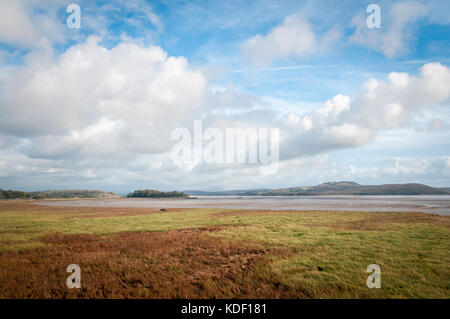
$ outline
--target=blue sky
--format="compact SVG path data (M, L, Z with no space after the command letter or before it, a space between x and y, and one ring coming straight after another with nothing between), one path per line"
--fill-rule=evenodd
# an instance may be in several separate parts
M0 187L28 190L70 188L100 189L125 192L138 188L177 189L229 189L309 185L335 180L351 180L365 184L420 182L435 186L450 186L450 15L450 3L445 1L262 1L55 1L6 1L0 4L0 142ZM281 131L279 172L270 176L261 175L259 165L175 165L169 155L174 144L170 133L178 127L193 128L193 121L202 119L205 127L229 128L245 127L275 127ZM66 6L77 3L81 10L81 29L68 29ZM366 24L368 4L380 6L381 29L369 29Z

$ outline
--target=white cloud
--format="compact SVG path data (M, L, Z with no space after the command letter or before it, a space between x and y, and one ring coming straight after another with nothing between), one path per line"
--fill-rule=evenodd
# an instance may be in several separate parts
M84 38L86 33L100 34L104 38L117 40L121 37L127 37L126 33L121 30L121 34L114 34L114 28L110 28L119 19L134 32L133 41L141 41L152 42L157 35L163 31L164 26L159 16L154 12L152 7L145 0L118 0L113 3L98 4L94 1L86 1L78 2L81 8L81 24L82 30L76 30L67 28L65 19L71 14L66 12L66 8L71 2L64 0L0 0L0 42L6 43L19 48L46 48L58 43L66 43L70 40L79 40Z
M340 33L337 28L332 28L326 32L322 38L318 37L312 29L312 27L305 17L301 17L298 13L285 18L282 23L275 27L266 35L256 35L246 40L242 45L243 54L252 62L259 65L264 65L268 64L274 60L286 58L291 56L302 57L308 56L320 50L321 51L327 50L335 42L340 38Z
M65 21L61 23L61 16L58 16L58 10L64 8L68 5L67 1L61 0L53 0L49 1L37 0L32 1L18 0L2 0L0 3L0 41L15 46L26 48L30 48L47 47L51 44L57 42L64 42L73 36L66 26Z
M396 178L404 177L405 178L433 179L448 179L450 176L450 156L443 156L436 158L396 158L392 160L392 162L380 169L380 174L382 174Z
M383 7L381 13L381 22L382 28L368 29L366 22L366 16L362 14L356 15L351 22L351 26L355 28L354 33L349 37L349 42L363 46L365 46L382 53L386 56L390 58L400 55L409 51L409 45L413 40L413 31L415 27L415 23L421 18L425 16L427 10L426 6L419 3L406 1L392 4L387 13Z
M0 3L0 42L3 42L23 45L28 46L33 44L37 37L37 33L23 6L22 1L6 1L2 0Z
M372 132L367 129L352 123L345 123L338 126L333 126L324 128L323 132L323 136L327 143L337 144L343 147L348 146L353 147L366 144L372 137Z
M270 183L259 174L259 167L246 165L234 166L200 164L185 172L170 161L170 131L177 126L192 128L193 120L205 115L204 127L280 127L282 136L280 172L269 182L282 188L296 174L301 177L294 184L311 184L346 177L357 180L397 177L403 181L434 176L441 179L448 175L449 161L407 162L403 160L384 167L359 167L357 163L343 167L327 160L325 153L331 150L357 147L367 144L376 133L385 129L410 127L414 118L424 110L449 100L449 69L439 64L426 64L417 76L392 72L385 81L369 80L355 98L337 95L315 110L305 114L289 111L282 117L282 109L269 110L270 103L261 99L251 100L250 109L245 107L234 113L226 112L247 99L236 92L223 95L226 91L209 92L206 80L182 58L167 57L164 51L157 47L141 47L135 44L123 43L109 50L99 46L98 39L92 38L86 42L70 48L66 53L42 66L38 64L20 68L7 80L9 89L0 102L0 108L3 115L0 127L5 136L0 134L0 165L3 184L40 188L50 179L55 188L71 186L66 183L75 180L86 187L103 189L106 182L113 189L121 189L125 185L148 187L169 188L179 185L183 188L201 188L206 184L219 188L239 188ZM214 102L215 97L224 104L216 108Z
M80 152L90 147L96 152L102 152L96 137L105 135L105 128L120 128L120 134L109 136L117 151L161 152L169 147L171 129L188 122L205 107L203 103L206 95L206 81L200 72L192 69L184 58L167 57L166 53L159 47L143 47L129 43L122 43L109 50L99 45L98 38L90 37L86 42L73 46L56 59L40 59L36 56L31 65L22 66L9 70L8 76L0 80L0 109L3 115L0 119L0 131L4 133L30 138L36 144L32 149L41 149L41 154L47 147L41 147L40 141L48 143L51 138L52 149L51 153L58 153L55 149L59 145L64 149L70 144L72 149L78 147Z
M335 96L330 100L326 101L322 107L314 111L315 115L321 123L332 122L336 121L338 117L341 113L350 109L350 97L346 96L340 94Z
M319 108L306 114L301 115L291 112L282 117L282 123L288 133L280 149L281 158L292 158L324 152L331 150L360 146L368 143L378 131L394 129L413 128L416 120L423 116L423 111L428 110L441 104L450 102L450 68L438 63L431 63L423 66L418 76L414 76L404 73L390 73L386 82L371 79L363 86L361 92L353 99L343 95L338 95L327 101ZM441 124L435 121L434 126L443 128Z
M294 113L293 112L289 112L286 116L282 118L282 120L283 124L290 128L295 128L300 122L300 117Z
M364 86L362 91L354 100L351 107L353 112L347 114L345 120L364 124L367 127L374 130L382 129L403 128L410 126L414 118L421 115L423 111L449 101L450 97L450 69L447 67L438 63L430 63L421 67L419 76L414 76L404 73L398 73L394 72L389 74L387 82L380 82L375 80L371 80Z
M450 97L450 69L440 64L425 64L416 76L404 73L390 73L385 81L370 79L354 98L338 94L310 112L301 114L283 104L281 99L258 98L248 94L242 94L232 88L212 90L200 71L192 68L184 57L169 57L161 48L124 42L110 49L100 46L98 38L92 37L86 41L73 46L57 58L50 54L35 54L27 65L7 68L8 75L0 79L0 110L3 115L0 119L0 144L2 151L1 173L5 182L28 177L44 183L49 175L56 185L65 185L64 180L76 178L85 185L100 185L106 181L118 186L124 180L133 185L144 185L151 175L162 185L171 185L181 178L192 186L199 185L214 173L217 178L214 185L241 185L231 181L237 176L244 176L247 183L263 184L264 180L259 175L259 167L237 166L232 167L199 165L187 171L180 170L171 162L169 152L173 143L170 139L171 131L178 126L192 128L194 119L205 118L204 127L279 127L281 131L281 173L277 176L281 187L283 175L287 181L291 165L306 165L305 159L331 150L357 147L367 144L377 132L388 129L411 127L414 119L423 111L448 101ZM379 169L366 174L386 174L395 172ZM334 176L339 177L339 170L328 177L324 174L324 181ZM358 167L350 170L358 176Z
M57 0L49 1L34 0L25 6L23 1L0 1L0 12L9 16L0 21L0 42L31 48L31 53L24 58L24 65L0 66L0 173L3 185L16 188L38 189L50 183L56 188L72 188L74 184L94 188L154 187L159 188L204 188L206 184L219 188L242 188L258 185L284 186L295 176L300 176L293 185L312 184L333 179L339 180L346 171L357 179L366 176L435 176L448 179L449 159L409 162L402 160L385 167L359 167L358 162L341 167L329 159L327 153L332 150L358 147L368 144L380 131L413 127L414 121L421 117L423 111L448 102L450 94L450 69L438 63L425 65L418 75L394 72L384 80L369 80L355 97L338 94L316 107L318 103L297 103L279 98L243 93L234 85L212 90L204 75L183 57L170 57L161 47L150 45L154 29L160 33L164 28L162 21L145 2L125 0L99 7L87 2L82 6L85 31L103 34L108 41L115 29L110 26L124 11L129 18L123 24L141 32L115 36L113 43L120 41L113 47L106 46L96 37L91 37L55 56L51 45L70 38L61 17L55 15L67 2ZM171 162L169 152L173 143L170 139L171 131L178 126L192 128L193 120L202 118L206 127L280 127L282 140L280 172L268 181L261 175L259 166L217 166L201 164L184 171L179 169ZM302 58L332 50L342 36L339 26L318 30L301 16L292 14L266 34L252 37L242 45L243 54L257 64L267 64L275 60L296 57ZM420 5L400 4L391 6L385 30L378 33L356 28L353 41L379 50L390 57L407 51L413 23L422 16ZM447 129L446 118L429 118L428 130L441 131ZM314 67L310 64L284 67L255 69L259 71L289 70ZM43 14L30 14L32 7ZM298 110L313 109L305 114Z

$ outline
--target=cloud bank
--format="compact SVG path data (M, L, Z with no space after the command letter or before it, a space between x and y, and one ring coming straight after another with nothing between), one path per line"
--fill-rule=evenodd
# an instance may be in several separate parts
M449 128L447 108L450 101L450 68L443 63L424 63L421 67L403 72L387 72L366 81L358 91L351 95L342 88L331 94L324 93L308 112L282 92L274 90L263 94L251 89L242 88L245 81L221 86L207 77L206 67L182 55L172 56L162 45L154 43L155 33L162 33L169 27L148 3L139 1L119 1L117 6L104 3L94 9L88 2L83 6L84 24L89 32L69 35L57 12L66 5L64 1L0 1L0 12L5 13L5 18L0 20L0 42L7 45L7 50L0 51L0 187L38 189L46 185L59 188L87 187L129 191L128 187L152 187L164 189L203 188L207 185L216 188L245 188L249 185L283 187L297 175L303 178L292 182L297 185L344 179L388 180L393 176L405 181L414 176L445 184L450 174L449 157L429 151L429 158L414 156L361 166L358 160L334 161L333 151L369 148L379 136L397 130L431 133L442 139L439 145L445 149ZM236 60L242 52L246 58L257 65L266 65L283 60L313 59L331 52L341 44L366 47L392 59L410 51L416 23L427 15L426 6L413 2L401 2L393 4L382 18L386 27L379 32L367 29L363 18L356 14L345 34L340 27L328 25L318 28L315 20L298 14L289 15L260 34L243 37L235 45ZM170 153L173 143L171 133L177 126L192 129L194 120L202 119L205 127L228 128L279 128L281 133L280 158L280 173L269 178L261 176L259 167L248 165L207 165L203 163L187 168L179 168L171 162ZM289 65L284 67L264 68L270 85L277 85L276 78L270 78L272 71L295 75L281 84L294 90L299 89L298 78L303 74L306 82L313 78L314 66L306 68ZM127 12L123 30L114 26L121 11ZM6 64L15 52L14 47L20 52L17 62ZM93 13L98 11L98 20Z

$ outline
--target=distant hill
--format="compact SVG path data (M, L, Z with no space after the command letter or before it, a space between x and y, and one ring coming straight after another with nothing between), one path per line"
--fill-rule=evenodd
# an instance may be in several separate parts
M270 191L270 189L255 189L253 190L241 190L221 191L216 192L212 191L208 191L190 190L185 190L184 193L195 196L240 196L244 194L258 192L262 193L263 192Z
M416 183L402 184L365 185L361 185L354 182L342 181L344 182L329 182L314 186L304 186L269 190L265 189L259 190L239 190L215 192L189 191L185 191L188 195L207 196L304 196L327 195L446 195L450 195L450 190L446 188L435 188L425 185Z
M228 191L209 191L187 190L183 192L163 192L155 190L138 190L128 194L127 197L132 198L184 198L190 195L195 196L304 196L327 195L450 195L450 188L436 188L417 183L401 184L363 185L353 182L342 181L344 182L329 182L314 186L303 186L287 188L275 189L232 190ZM76 198L121 198L116 193L94 190L57 190L28 192L0 189L0 199L53 199Z
M56 190L44 191L28 192L8 190L0 190L0 199L51 199L74 198L119 198L119 196L111 192L107 192L94 190Z

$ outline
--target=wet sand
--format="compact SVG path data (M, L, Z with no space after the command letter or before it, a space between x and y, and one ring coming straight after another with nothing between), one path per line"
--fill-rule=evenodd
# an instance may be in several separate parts
M450 215L450 195L433 196L428 195L420 196L338 196L331 196L211 196L198 196L188 199L130 199L126 198L112 199L51 200L35 202L39 205L52 206L87 207L113 207L136 208L214 208L247 209L292 210L327 210L350 211L363 211L421 212L445 215Z

